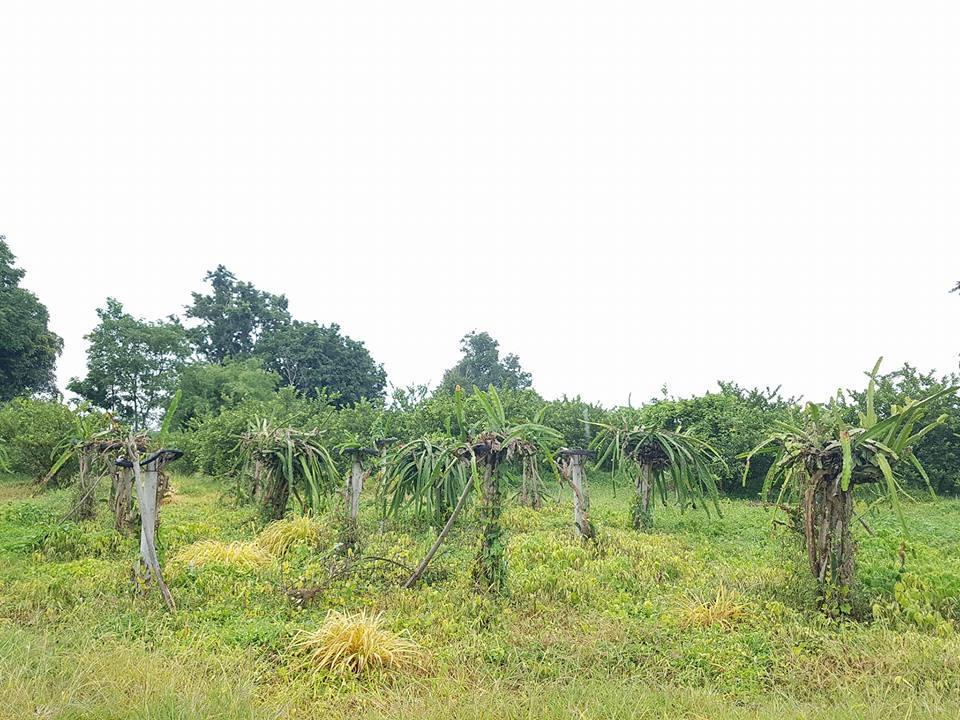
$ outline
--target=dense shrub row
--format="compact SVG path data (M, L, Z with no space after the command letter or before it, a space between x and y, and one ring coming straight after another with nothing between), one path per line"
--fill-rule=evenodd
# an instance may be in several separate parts
M286 386L278 390L252 367L242 373L232 376L228 384L218 374L194 374L185 384L169 443L181 446L188 453L181 469L225 477L234 475L238 468L237 438L255 417L266 417L297 428L325 427L330 445L351 440L372 444L378 438L390 437L403 441L434 432L457 433L460 429L452 426L454 395L438 391L432 395L398 392L389 402L365 400L339 408L324 394L309 398ZM720 383L717 390L688 398L656 397L636 408L607 409L574 397L546 401L532 389L502 391L501 395L508 417L531 418L542 412L542 423L557 430L568 447L586 447L597 428L592 424L608 422L627 412L637 421L657 427L689 430L715 447L727 465L717 469L722 489L728 494L755 498L767 469L761 458L752 463L746 485L741 482L744 462L740 456L761 441L777 423L792 420L800 404L774 390L748 390L731 383ZM68 406L55 401L21 398L0 406L0 446L4 446L13 473L42 478L50 467L57 445L71 432L72 412ZM945 399L935 411L947 414L950 420L927 438L917 453L939 494L956 493L960 475L960 397ZM879 378L878 403L883 410L906 397L920 397L944 386L951 378L935 378L908 366ZM464 411L468 423L477 420L483 411L468 392ZM923 485L921 477L907 473L906 481L915 488ZM850 414L862 399L852 392L849 397ZM73 468L67 467L62 475L67 477Z

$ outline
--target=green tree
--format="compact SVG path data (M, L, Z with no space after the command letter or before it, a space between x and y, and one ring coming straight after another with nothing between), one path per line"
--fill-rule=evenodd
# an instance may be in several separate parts
M276 392L281 380L277 374L264 369L259 359L252 358L244 360L228 360L224 364L204 363L192 363L184 367L180 374L178 386L181 392L181 398L172 421L173 427L184 428L196 417L219 415L224 408L234 407L247 400L266 401Z
M178 376L191 351L183 327L175 320L151 322L136 318L125 312L120 302L109 297L105 307L97 310L100 322L85 338L89 342L86 378L72 378L67 388L99 407L112 412L121 420L137 429L143 429L154 421L176 388Z
M75 414L69 407L57 401L25 397L20 397L0 407L0 445L5 446L8 454L8 463L12 472L29 476L38 480L47 476L52 468L59 445L74 430ZM75 461L60 468L57 479L70 477L78 468Z
M6 242L5 236L0 235L0 402L20 395L36 393L57 394L54 372L57 358L62 350L62 339L48 328L49 315L47 309L33 293L18 286L26 272L14 266L15 258Z
M266 368L279 374L285 383L310 396L315 396L319 390L326 390L332 394L336 405L341 406L352 404L363 398L382 398L386 382L386 376L383 367L375 362L363 343L341 334L339 325L322 326L312 322L294 322L267 332L257 344L257 355L263 359Z
M460 347L463 355L456 365L445 372L438 390L447 394L452 393L457 385L466 388L478 387L485 388L491 385L499 390L513 390L530 388L532 384L532 377L530 373L523 370L516 354L507 354L501 358L498 341L486 332L471 331L461 339Z
M207 273L205 280L211 287L211 294L192 293L192 304L186 308L186 317L199 321L195 327L191 327L186 333L199 354L210 362L221 363L230 358L242 358L252 356L258 340L265 332L287 325L291 320L286 297L259 290L252 283L241 281L223 265L219 265L216 269Z

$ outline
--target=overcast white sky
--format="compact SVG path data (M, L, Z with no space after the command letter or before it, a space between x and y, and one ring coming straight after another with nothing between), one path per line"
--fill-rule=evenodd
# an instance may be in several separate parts
M890 368L907 359L924 369L955 370L960 349L960 297L947 293L960 277L960 4L946 2L824 1L516 2L46 2L7 0L0 7L0 226L67 345L58 370L61 381L84 371L86 334L107 294L118 297L134 314L155 318L178 312L218 262L262 288L287 294L297 318L339 324L383 362L393 383L436 382L458 355L458 340L468 329L487 329L533 373L535 386L549 398L566 392L611 405L654 395L665 382L675 394L704 391L720 377L822 399L838 386L861 385L861 372L883 353Z

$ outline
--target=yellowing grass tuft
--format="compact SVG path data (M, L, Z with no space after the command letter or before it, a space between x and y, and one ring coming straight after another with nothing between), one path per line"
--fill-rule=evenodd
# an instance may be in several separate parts
M279 557L285 555L293 546L298 544L317 545L321 541L323 533L323 525L317 520L311 516L306 515L301 517L287 518L271 523L259 534L257 542L262 548Z
M747 615L747 607L738 601L735 593L728 592L725 586L721 584L714 599L705 601L691 599L681 608L680 619L682 625L705 627L717 625L726 630L732 629L735 624Z
M304 631L299 634L292 645L292 650L303 657L304 663L314 671L327 670L359 674L371 669L393 669L398 670L413 667L422 656L422 652L418 645L381 627L382 615L373 615L363 611L350 615L331 611L319 629L311 632Z
M257 569L270 564L273 560L272 555L256 543L248 542L225 542L210 540L204 540L184 547L173 556L172 561L175 565L194 567L201 567L205 565L222 565L247 570Z

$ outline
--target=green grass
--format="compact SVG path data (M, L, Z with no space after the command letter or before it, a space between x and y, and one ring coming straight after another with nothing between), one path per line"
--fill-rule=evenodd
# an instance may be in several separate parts
M169 566L168 578L179 612L167 614L157 593L134 594L129 573L138 543L113 533L103 497L98 522L58 524L73 495L65 489L34 496L28 484L0 479L0 718L594 718L960 718L960 501L947 500L908 506L909 529L902 570L898 553L902 537L893 518L880 514L866 518L874 535L860 531L859 579L851 621L833 623L816 613L799 541L784 530L771 532L770 516L758 503L724 501L722 519L656 507L654 533L640 535L628 528L629 491L600 479L592 483L592 518L601 530L596 546L575 541L568 498L538 513L515 506L507 510L510 595L500 601L476 594L470 585L470 567L478 535L468 515L415 590L400 590L405 570L381 561L354 563L335 552L336 528L318 534L318 546L295 545L281 560L257 569L218 563L194 568ZM330 610L383 612L384 626L420 644L428 657L418 670L353 677L331 673L303 673L289 648L298 631L316 629ZM263 527L252 507L235 507L212 479L176 477L174 499L161 509L160 545L165 564L178 550L201 540L252 541ZM414 565L437 532L413 517L380 525L370 497L363 509L363 553ZM302 609L286 592L297 587L322 587ZM731 609L714 606L719 588Z

